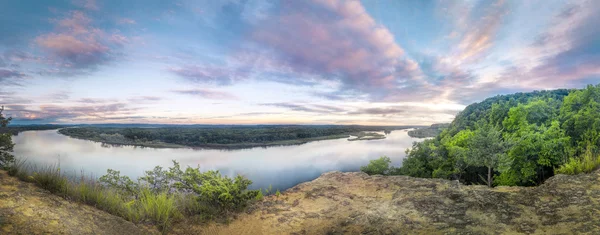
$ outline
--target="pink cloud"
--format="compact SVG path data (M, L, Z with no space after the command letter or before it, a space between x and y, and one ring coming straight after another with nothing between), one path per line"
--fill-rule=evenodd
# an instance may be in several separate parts
M408 79L419 72L418 64L404 56L404 51L395 41L394 37L384 25L377 24L373 18L369 15L359 1L317 0L310 1L289 1L285 2L280 13L276 18L265 22L252 33L251 37L260 46L265 47L273 53L280 66L287 67L298 73L320 74L327 79L340 79L345 89L354 90L368 93L381 89L393 89L397 84L398 80Z
M52 21L56 24L56 31L38 36L35 40L36 44L50 53L51 58L55 60L55 63L67 68L84 69L92 69L99 65L104 63L113 58L115 54L115 49L120 47L128 42L128 38L119 34L107 34L104 30L92 26L93 21L82 12L78 11L73 11L66 18Z
M213 83L219 85L228 85L234 82L246 79L247 77L247 73L244 67L236 68L221 66L190 65L185 66L168 68L169 71L175 74L192 82L201 83Z
M207 89L189 89L187 90L173 90L172 92L180 94L196 96L208 99L227 100L234 100L238 99L236 96L227 92L211 90Z

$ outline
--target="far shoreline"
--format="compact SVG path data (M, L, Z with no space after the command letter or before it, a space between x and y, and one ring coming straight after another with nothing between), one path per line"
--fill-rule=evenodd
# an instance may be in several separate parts
M306 143L326 140L341 139L346 139L349 141L355 141L378 140L387 138L383 135L379 134L376 136L369 135L374 133L367 132L360 138L349 139L354 135L351 134L335 135L291 140L279 141L264 143L251 143L229 144L208 144L193 146L166 143L162 142L150 142L128 143L114 141L102 140L92 137L88 138L80 136L73 136L65 134L59 131L66 128L60 128L55 131L61 135L76 139L89 141L116 146L130 146L147 148L168 149L173 149L186 148L198 150L204 149L211 150L236 150L256 148L262 148L282 146L289 146L306 144ZM396 129L399 130L404 130L415 129L413 128L407 128L403 129ZM66 127L70 129L74 127Z

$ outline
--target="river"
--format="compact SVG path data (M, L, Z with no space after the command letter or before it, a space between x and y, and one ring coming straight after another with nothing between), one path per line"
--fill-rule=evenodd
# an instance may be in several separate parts
M390 157L393 165L399 166L405 156L405 151L415 141L421 140L409 137L406 130L397 130L387 135L387 139L377 140L351 141L340 139L318 141L300 145L230 150L178 148L153 148L130 146L111 146L96 142L71 138L60 134L55 129L46 131L26 131L13 138L15 155L20 158L24 158L30 163L40 165L60 163L62 171L89 174L98 177L106 173L106 169L114 169L134 179L142 175L145 170L150 170L158 165L165 167L172 166L172 159L180 162L182 166L200 166L201 170L218 170L222 173L231 176L242 174L253 181L251 188L266 188L272 185L273 189L285 190L299 183L309 181L328 171L356 171L371 160L384 155Z

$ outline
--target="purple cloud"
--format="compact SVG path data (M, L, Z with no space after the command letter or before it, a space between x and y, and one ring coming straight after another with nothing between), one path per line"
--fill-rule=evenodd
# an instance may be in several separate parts
M52 21L56 26L56 31L38 36L35 40L37 45L49 53L51 59L58 65L61 75L69 75L68 70L77 70L84 71L94 69L99 65L104 64L115 58L118 53L117 49L121 48L124 44L128 42L127 38L117 33L110 34L98 28L92 26L93 21L85 13L78 11L72 11L66 18ZM51 74L52 71L46 74Z
M394 89L398 84L398 80L408 80L417 75L419 71L418 64L404 56L404 50L396 44L394 37L383 25L378 24L369 15L359 1L334 1L314 0L312 1L287 1L282 4L281 9L276 17L262 23L251 35L253 41L260 46L272 52L279 65L288 68L297 73L317 74L324 79L335 79L341 81L343 89L371 93L387 89Z
M238 99L236 96L227 92L217 91L206 89L190 89L188 90L173 90L172 92L174 93L186 95L190 95L204 98L208 99L227 100L233 100Z
M192 82L199 83L210 83L220 85L229 85L237 81L243 80L247 77L247 73L244 69L240 68L237 69L224 67L212 66L186 65L188 66L176 67L168 68L169 71L183 78Z
M53 122L54 121L63 121L92 120L101 121L107 118L111 118L134 115L140 109L136 108L131 108L123 103L110 103L112 104L90 105L67 106L51 105L32 106L20 105L7 105L7 113L17 120L40 120Z

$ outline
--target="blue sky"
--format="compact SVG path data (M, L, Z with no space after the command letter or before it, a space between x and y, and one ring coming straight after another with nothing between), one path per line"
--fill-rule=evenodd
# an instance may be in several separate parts
M420 1L344 1L340 0L274 1L244 0L214 1L181 0L177 1L57 0L43 1L23 0L0 3L0 102L17 123L109 123L310 124L409 125L448 122L467 105L498 94L557 88L579 88L600 82L600 26L600 6L597 1L510 0Z

